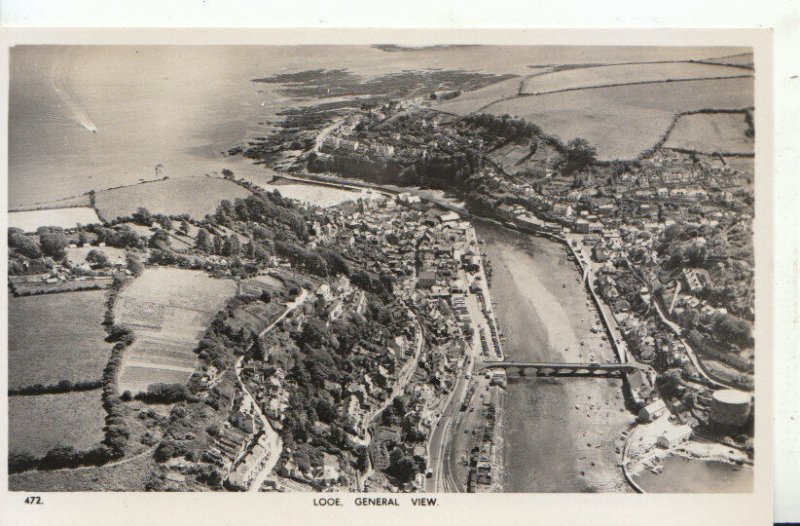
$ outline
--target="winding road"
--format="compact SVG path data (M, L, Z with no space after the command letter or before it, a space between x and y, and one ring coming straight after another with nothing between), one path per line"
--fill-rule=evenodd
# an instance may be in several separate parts
M248 488L249 492L257 492L276 465L282 449L282 441L279 434L274 430L265 414L241 378L243 355L236 362L236 372L243 396L242 405L246 407L249 404L262 422L267 441L267 455L266 460ZM289 314L304 302L307 296L307 291L303 289L293 302L288 303L285 311L265 329L258 334L259 338L271 330Z

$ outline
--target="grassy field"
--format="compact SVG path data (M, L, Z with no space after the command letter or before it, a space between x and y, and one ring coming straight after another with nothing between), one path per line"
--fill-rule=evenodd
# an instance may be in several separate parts
M277 189L283 197L299 200L301 203L323 207L329 207L338 205L348 201L354 201L360 197L360 192L309 184L284 184L278 185L262 184L265 190L270 191Z
M522 117L540 126L545 132L560 136L565 142L578 136L588 140L598 148L598 158L605 160L633 158L654 145L668 128L677 113L702 109L740 109L753 105L753 79L749 78L676 82L603 88L515 98L490 105L486 111L497 115L510 114Z
M47 283L40 281L15 281L13 284L14 293L18 296L27 296L69 292L88 291L103 289L111 285L113 278L109 276L98 276L94 277L84 277L81 279L62 281L55 283Z
M86 257L92 250L96 250L105 254L108 259L110 264L120 264L124 265L126 262L126 249L107 246L105 247L100 247L87 245L82 247L71 247L67 249L67 257L70 263L74 265L86 263Z
M85 207L72 207L68 208L59 208L13 212L9 212L8 217L8 226L19 228L26 232L35 232L40 226L55 226L65 228L73 228L80 224L86 225L100 222L93 208Z
M684 62L674 62L670 63L625 64L590 67L560 71L531 77L523 81L521 94L538 94L566 90L581 89L614 84L630 84L640 82L651 82L705 78L728 77L747 75L746 71L739 68L707 64Z
M122 188L97 192L96 201L99 212L106 219L131 215L139 207L145 207L152 213L171 215L186 213L194 217L201 218L209 213L213 213L221 200L226 199L244 198L250 195L249 191L234 183L217 177L197 176L193 177L170 179L163 181L135 185Z
M26 491L30 492L53 491L142 491L155 463L151 454L147 453L130 460L117 464L98 467L89 467L74 469L66 469L51 471L29 471L24 473L9 475L8 482L10 491Z
M516 96L520 90L521 78L513 78L508 80L502 81L474 91L466 92L455 98L434 106L434 109L447 113L463 116L473 113L477 111L484 106L498 100Z
M696 114L680 116L663 147L686 149L706 153L716 152L731 153L745 153L752 154L754 150L754 140L746 136L745 132L748 126L744 114Z
M40 383L45 385L56 383L61 380L80 381L100 379L110 353L110 345L104 342L105 334L102 324L105 307L105 291L86 291L26 297L9 297L9 355L8 360L9 388L16 388Z
M105 412L102 407L101 390L95 390L62 394L9 397L9 452L27 452L37 457L43 455L55 446L72 446L79 450L88 449L97 445L104 439Z
M115 308L115 322L133 329L136 338L133 345L126 351L119 382L120 391L130 390L134 392L146 390L148 385L154 383L182 383L188 380L195 368L196 358L194 351L208 324L229 297L236 293L236 284L230 280L215 279L203 272L162 267L148 269L121 292Z
M753 67L754 61L753 53L743 53L739 54L708 59L707 61L719 64L733 65Z

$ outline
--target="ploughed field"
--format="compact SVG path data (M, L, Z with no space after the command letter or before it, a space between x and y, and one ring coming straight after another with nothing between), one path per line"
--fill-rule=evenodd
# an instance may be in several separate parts
M9 388L13 389L37 384L48 385L55 384L62 380L73 382L100 380L110 353L110 345L104 341L106 335L102 324L105 307L105 292L98 290L23 297L8 297L9 333L9 377Z
M9 453L28 453L38 458L56 446L71 446L78 450L87 450L101 443L104 438L105 413L101 401L102 389L59 394L45 394L30 396L9 396Z
M215 279L203 272L163 267L149 269L124 288L117 299L115 310L115 323L134 330L135 342L126 350L119 380L120 393L129 390L133 393L147 390L148 385L155 383L185 383L195 370L196 358L194 351L211 319L224 305L227 299L236 294L236 284L231 280Z
M163 180L96 192L96 205L100 214L106 219L132 215L141 206L153 213L159 213L167 215L177 215L186 213L195 218L201 218L208 214L214 213L221 200L227 199L244 198L250 195L249 191L233 182L217 177L196 176Z
M681 113L702 110L737 110L754 107L754 80L750 69L725 65L682 62L665 63L593 65L538 73L521 80L513 79L470 92L435 106L436 110L463 116L478 112L521 117L541 127L545 133L559 137L565 142L577 137L584 138L597 147L599 160L632 159L658 144ZM737 124L735 129L722 132L725 137L735 135L740 128Z

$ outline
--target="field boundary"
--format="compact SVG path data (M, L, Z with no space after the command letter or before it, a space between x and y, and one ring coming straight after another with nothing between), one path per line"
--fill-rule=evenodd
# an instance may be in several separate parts
M706 108L698 110L692 110L675 114L671 123L665 132L661 135L659 139L652 147L641 152L637 157L638 160L646 159L650 157L665 144L680 118L685 116L703 114L711 115L716 114L743 114L745 116L755 109L752 105L747 107L736 109L722 109ZM703 152L686 150L684 151L674 148L669 149L683 153L693 153L706 155L710 155ZM730 155L720 154L724 156L738 157L740 155ZM754 153L746 156L749 157L754 157ZM718 152L710 154L713 155Z
M103 384L102 380L91 380L89 381L80 381L76 382L62 381L57 383L44 385L38 384L15 388L8 389L8 396L34 396L46 394L64 394L74 392L90 391L102 388Z

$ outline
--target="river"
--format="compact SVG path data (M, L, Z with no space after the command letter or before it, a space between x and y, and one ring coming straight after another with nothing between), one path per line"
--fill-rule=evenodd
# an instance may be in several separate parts
M621 381L613 379L521 379L509 381L504 433L505 447L505 492L578 492L629 491L619 465L623 439L621 433L633 422L633 416L625 410ZM613 350L590 330L599 321L595 309L589 304L574 263L567 260L567 248L556 242L507 230L486 222L476 222L475 226L493 267L492 291L501 330L507 335L505 349L508 359L524 361L602 362L614 360Z

